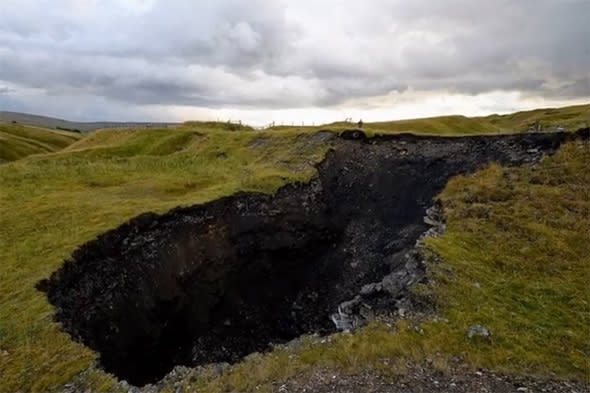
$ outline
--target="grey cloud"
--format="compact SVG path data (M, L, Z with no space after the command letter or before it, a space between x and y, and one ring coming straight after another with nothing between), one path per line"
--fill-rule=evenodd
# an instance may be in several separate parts
M0 107L3 110L17 112L26 112L28 107L20 102L5 96L1 95L0 96Z
M39 0L36 7L30 2L14 2L13 6L8 8L8 13L0 17L0 45L14 49L25 47L32 50L44 49L55 53L112 57L131 57L148 59L155 63L163 59L174 59L186 63L193 63L242 67L244 63L255 64L286 49L291 36L278 1L256 0L247 3L234 0L221 0L214 2L195 2L190 0L156 1L151 8L140 12L134 12L121 6L124 1L106 0L91 8L90 14L82 9L77 14L68 0ZM45 14L44 7L50 10L49 15ZM34 22L43 19L43 25Z
M4 86L0 86L0 95L5 95L16 92L16 90L15 89Z
M586 23L590 12L590 2L581 0L549 1L502 1L486 3L463 1L435 2L422 0L415 2L384 6L392 15L391 19L384 18L381 30L385 33L388 24L395 25L391 33L369 37L347 47L356 57L377 59L369 79L378 80L394 75L410 87L426 90L447 90L472 94L496 90L518 90L543 96L560 97L589 97L590 91L586 88L590 75L590 46L583 44L585 37L590 36L590 24ZM334 65L330 59L314 57L308 64L318 77L330 80L328 74L346 75L346 67L359 70L355 57L351 56L347 65ZM557 79L563 83L575 81L575 89L554 88L555 84L545 82ZM389 86L384 83L382 89L373 94L387 94ZM526 67L526 63L536 63L536 69ZM356 77L355 70L348 73L352 80ZM383 51L391 51L391 56L382 56ZM374 40L381 41L379 45L374 45ZM329 51L325 56L331 56L334 51ZM364 26L361 19L357 24Z
M590 97L590 46L585 42L590 35L590 3L586 0L500 0L492 2L416 0L374 0L369 7L362 2L326 0L290 2L273 0L197 2L186 0L144 2L107 0L94 4L63 0L7 1L9 5L0 17L0 80L25 88L36 88L53 97L84 97L98 97L103 106L113 102L135 105L182 105L211 107L286 108L335 105L349 99L368 98L407 89L475 94L498 90L514 90L533 96L564 98Z

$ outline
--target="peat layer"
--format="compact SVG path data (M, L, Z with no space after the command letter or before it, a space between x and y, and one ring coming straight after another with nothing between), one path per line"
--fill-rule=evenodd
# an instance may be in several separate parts
M407 287L422 277L420 261L411 257L416 240L431 227L423 217L451 176L474 171L493 161L508 165L518 165L537 160L544 154L553 152L567 139L589 136L587 130L574 134L537 134L448 138L404 135L367 138L359 131L347 131L340 137L325 133L322 140L330 139L333 149L318 167L318 174L310 183L283 186L274 196L257 193L240 193L201 205L176 209L162 215L144 214L80 247L65 264L48 279L37 284L56 308L56 318L71 336L99 353L100 363L105 370L136 385L156 381L178 364L193 365L216 362L234 362L249 353L266 350L270 343L284 342L305 333L326 333L352 324L347 318L360 305L367 309L383 303L383 294L390 305L407 294Z

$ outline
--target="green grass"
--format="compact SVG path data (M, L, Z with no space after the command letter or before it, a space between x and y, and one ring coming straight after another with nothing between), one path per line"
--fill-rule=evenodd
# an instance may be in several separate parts
M40 154L58 151L82 138L82 135L76 133L52 130L16 124L8 124L0 122L0 163L17 160L33 154Z
M541 109L530 111L524 111L506 115L493 115L476 119L480 119L500 128L523 132L528 130L532 126L539 125L542 130L550 129L561 126L566 129L574 130L590 126L590 105L579 105L562 108L553 108Z
M440 313L448 322L423 322L416 331L414 321L405 321L392 328L376 323L351 336L335 335L329 343L319 344L315 338L306 338L294 348L280 349L242 362L220 377L205 375L185 383L207 392L230 390L245 391L317 367L332 367L341 372L354 372L369 366L385 373L403 373L406 360L417 361L430 357L437 368L445 369L452 355L461 355L469 364L514 372L552 374L561 378L582 378L588 374L589 295L585 283L589 281L587 231L590 226L589 210L590 155L589 146L573 142L535 169L509 169L493 166L473 176L453 179L441 196L447 208L449 229L446 235L429 243L443 257L443 263L430 265L435 286L421 290L436 301ZM52 321L53 311L43 295L34 289L35 283L57 269L77 246L145 211L164 212L176 206L200 203L243 190L272 192L287 182L308 180L315 173L314 164L322 159L330 145L312 140L313 130L229 131L225 125L193 123L174 129L99 131L55 153L31 156L0 166L0 392L54 391L73 378L83 387L106 392L116 383L111 377L97 370L86 371L97 355L75 343ZM469 342L464 335L470 324L484 324L494 334L492 342Z
M370 136L379 133L417 133L421 134L453 136L460 135L489 134L499 134L527 132L531 126L538 124L541 131L555 131L558 127L562 127L566 130L574 131L581 128L590 126L590 104L560 108L543 109L528 111L505 115L494 115L483 117L467 117L458 115L434 117L429 118L367 123L363 124L363 128ZM322 129L341 130L356 128L356 123L339 122L326 125L310 127L300 127L278 126L269 129L278 131L287 130L318 130Z
M590 217L590 146L586 143L569 143L554 156L547 159L535 171L528 168L507 169L494 165L472 177L459 177L449 183L442 195L449 223L448 233L443 237L429 242L445 262L445 270L434 265L434 274L439 285L434 288L434 294L450 324L451 330L433 324L431 346L447 353L465 353L470 363L500 370L569 377L586 378L590 375L590 342L588 336L590 325L590 243L589 239ZM486 325L494 334L491 343L469 343L464 338L464 333L471 324Z

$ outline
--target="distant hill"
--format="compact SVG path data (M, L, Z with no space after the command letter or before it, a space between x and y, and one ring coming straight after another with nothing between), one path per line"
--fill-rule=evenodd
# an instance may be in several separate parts
M368 133L399 133L403 132L438 135L458 135L512 133L532 131L556 131L565 130L574 131L581 128L590 126L590 104L557 108L547 108L502 115L495 114L481 117L469 117L458 115L378 122L366 122L363 127ZM62 119L16 112L0 111L0 122L21 124L47 128L86 133L105 128L164 128L183 125L188 126L225 127L226 123L208 122L193 122L177 123L155 122L75 122ZM327 128L335 131L358 126L356 122L335 122L317 126L269 126L266 130L298 130L313 131ZM237 124L231 124L232 129L251 129Z
M495 114L483 117L468 117L460 115L453 115L425 118L377 122L365 122L362 127L365 132L378 134L387 133L407 133L441 135L503 134L533 131L540 132L573 131L590 126L590 104L557 108L547 108L502 115ZM338 130L356 128L357 122L337 122L319 126L274 126L267 129L280 131L297 129L298 130L319 130L323 129Z
M15 123L46 128L82 132L90 132L98 129L107 128L126 128L131 127L135 128L150 127L165 127L175 125L177 123L161 123L139 122L75 122L62 119L17 112L0 111L0 122L11 123Z
M495 114L483 117L447 116L370 124L373 128L391 131L416 130L437 134L450 134L458 132L462 134L482 134L509 133L533 131L540 132L573 131L590 125L590 105L580 105L558 108L550 108L525 111L502 115Z
M17 160L33 154L48 153L58 151L75 142L83 137L80 133L47 129L19 124L0 122L0 163Z

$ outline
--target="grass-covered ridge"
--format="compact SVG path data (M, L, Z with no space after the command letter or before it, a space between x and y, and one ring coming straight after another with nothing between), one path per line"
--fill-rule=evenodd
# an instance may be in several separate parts
M534 169L490 167L476 175L453 180L442 194L450 226L445 236L430 243L443 258L443 265L432 265L436 285L426 292L435 292L441 314L448 320L422 324L423 335L401 323L394 332L381 325L371 326L352 336L336 336L330 345L306 345L294 352L277 351L236 366L223 376L189 382L207 392L228 388L241 391L321 365L349 371L365 366L399 370L407 358L419 361L430 356L441 369L454 354L463 354L469 363L503 370L546 373L555 372L558 377L583 378L588 372L590 349L586 340L590 300L584 283L590 281L587 234L590 223L590 146L572 142ZM91 351L73 342L52 320L53 311L43 294L34 289L35 283L57 269L77 246L145 211L164 212L176 206L201 203L242 190L272 192L287 182L308 180L314 173L314 164L322 159L330 145L313 136L314 129L253 131L248 129L229 131L220 125L193 123L174 129L109 130L97 132L56 153L32 156L0 166L0 392L54 391L83 371L96 359ZM109 390L115 380L95 370L80 377L81 383L95 390ZM471 343L464 338L469 324L483 324L492 330L494 341ZM586 106L582 119L588 117L590 106ZM391 360L383 367L383 357Z
M555 131L561 129L572 131L590 126L590 104L558 108L551 108L520 112L504 115L493 115L482 117L469 117L457 115L433 117L429 118L366 123L362 127L368 134L381 133L412 133L453 136L458 135L495 134L517 133L526 132L530 130L541 131ZM338 122L326 125L314 127L300 127L278 126L271 128L277 130L316 130L327 128L334 130L340 130L350 128L356 128L356 123Z
M0 123L0 163L17 160L33 154L37 154L48 153L58 151L82 138L82 135L72 132L53 130L17 124Z

